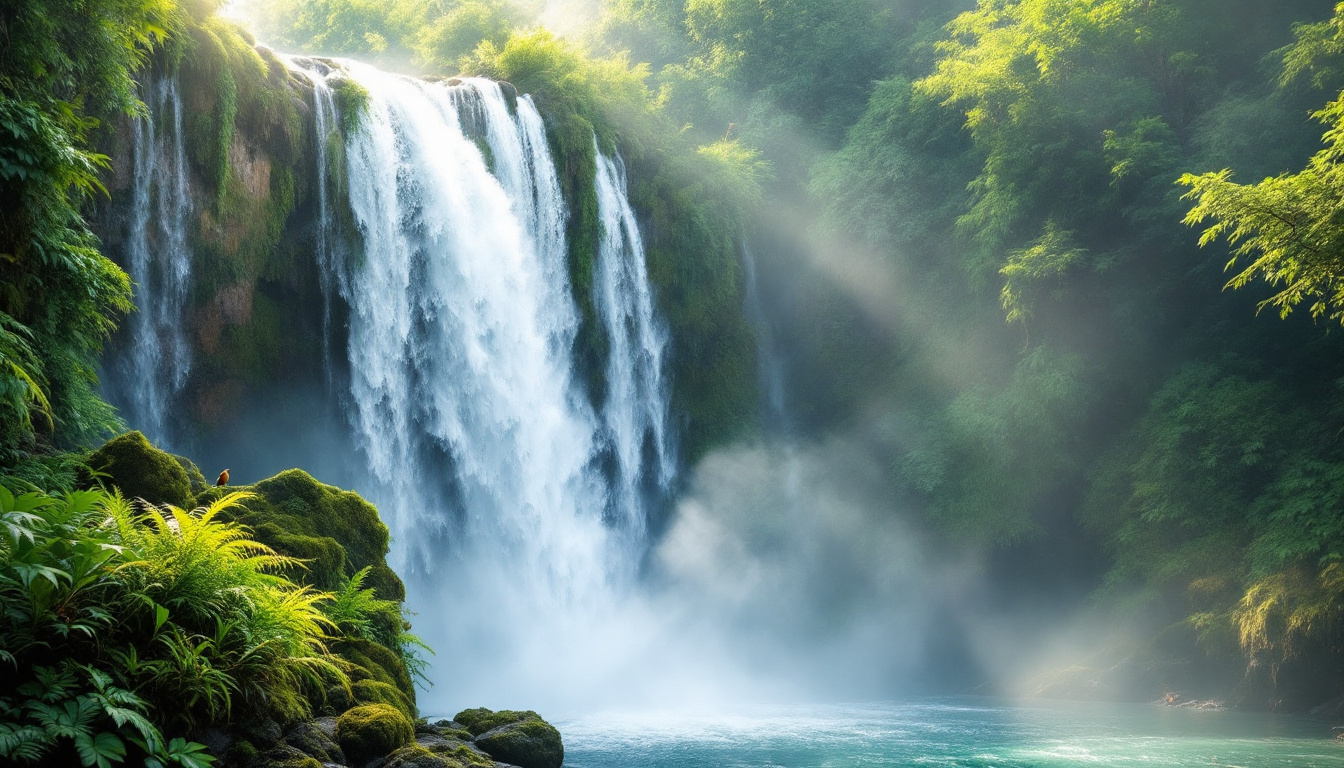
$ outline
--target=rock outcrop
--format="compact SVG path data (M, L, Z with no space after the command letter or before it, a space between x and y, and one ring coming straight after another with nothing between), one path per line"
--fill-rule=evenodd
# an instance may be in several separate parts
M258 752L234 753L236 760L224 762L220 768L561 768L564 750L559 732L534 712L479 709L465 710L452 720L412 724L394 708L384 705L370 705L353 708L337 718L322 718L294 726L282 739Z

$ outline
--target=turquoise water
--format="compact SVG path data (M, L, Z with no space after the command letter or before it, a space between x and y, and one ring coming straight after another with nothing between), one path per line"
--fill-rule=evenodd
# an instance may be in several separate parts
M817 768L915 766L982 768L1143 767L1344 768L1344 743L1334 740L1330 723L1301 718L1246 713L1198 711L1160 706L1071 703L1008 705L988 700L944 699L911 703L785 707L753 710L733 715L648 714L592 716L559 723L566 747L565 768Z

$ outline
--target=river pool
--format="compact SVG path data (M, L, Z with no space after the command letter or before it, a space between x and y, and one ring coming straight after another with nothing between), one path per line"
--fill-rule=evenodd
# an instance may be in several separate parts
M1336 741L1329 722L1300 717L1220 711L1202 711L1156 705L1077 703L1008 704L994 700L957 698L903 703L791 706L739 710L736 714L676 713L595 715L556 723L564 736L567 768L837 768L853 766L952 766L970 768L1019 768L1169 766L1240 766L1244 768L1344 768L1344 741Z

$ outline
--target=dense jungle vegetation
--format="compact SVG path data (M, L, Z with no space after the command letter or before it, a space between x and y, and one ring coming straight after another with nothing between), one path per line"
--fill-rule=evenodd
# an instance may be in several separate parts
M764 298L786 366L791 420L799 436L851 433L888 462L893 514L912 514L952 545L993 547L1009 582L1077 581L1102 605L1155 629L1141 658L1179 657L1242 679L1236 698L1247 706L1303 706L1339 691L1344 633L1344 467L1339 328L1344 311L1338 216L1344 7L1319 0L984 0L978 1L608 0L583 31L559 41L536 27L541 5L482 0L438 3L286 0L257 15L259 35L284 47L349 54L419 71L466 71L514 80L562 123L577 116L607 128L627 153L667 140L666 125L680 126L676 141L726 165L699 170L750 202L747 244L758 254Z
M403 583L385 564L389 532L370 503L292 470L248 488L211 490L193 462L158 450L136 431L109 439L125 427L97 390L98 353L130 305L132 287L122 269L102 254L88 222L92 206L106 194L111 159L94 145L113 122L144 111L137 77L189 54L213 26L236 38L240 34L213 17L214 4L165 0L5 3L0 15L0 764L106 767L118 763L204 768L222 757L234 765L249 765L262 748L270 765L316 765L314 759L277 740L296 724L321 714L348 716L349 727L324 741L309 733L310 749L354 749L378 729L411 730L416 714L414 680L424 669L421 646L402 614Z
M1338 325L1344 318L1344 175L1344 4L1296 0L606 0L584 30L561 38L540 28L541 4L498 0L284 0L250 7L257 36L278 49L360 57L418 72L506 78L538 99L565 169L576 294L584 295L591 266L592 132L630 162L633 199L648 227L650 268L674 334L674 380L687 460L758 429L753 333L742 317L741 247L756 253L764 301L785 366L791 438L848 434L889 467L891 513L910 516L948 546L991 549L1008 592L1067 582L1128 623L1151 628L1139 658L1194 660L1192 686L1231 683L1245 707L1306 707L1344 691L1344 358ZM100 250L87 219L103 195L109 160L95 148L108 125L142 109L135 80L154 66L191 66L228 97L211 101L212 128L298 123L289 102L267 97L272 64L206 0L32 0L0 6L0 483L0 602L0 756L36 760L55 753L103 766L137 750L167 765L209 762L188 734L237 714L299 719L346 691L345 705L378 702L413 717L412 656L397 604L402 596L375 540L329 538L263 500L207 492L185 462L146 492L88 452L124 427L97 391L100 348L130 305L132 285ZM257 223L242 270L261 274L284 239L277 219L303 203L295 178L275 175L283 206L218 209ZM219 199L228 203L227 134L210 134L192 152L215 162ZM580 361L604 354L592 333L580 336ZM293 135L275 132L276 157L299 151Z

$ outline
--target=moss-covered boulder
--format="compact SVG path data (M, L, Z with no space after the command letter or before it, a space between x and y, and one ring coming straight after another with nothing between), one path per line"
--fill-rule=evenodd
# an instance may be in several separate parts
M186 473L188 478L190 491L193 497L202 493L209 486L204 475L198 466L191 460L183 456L175 454L169 454L183 469Z
M404 600L404 587L398 577L386 566L385 557L389 547L389 533L375 507L356 493L319 482L303 470L291 469L253 485L209 490L201 496L201 503L208 503L229 490L247 490L257 497L246 501L236 519L252 528L258 540L284 553L310 560L306 573L295 574L298 579L324 590L338 590L344 578L367 566L372 569L365 583L375 589L379 598L389 600Z
M498 765L487 755L462 742L450 744L428 740L401 749L391 755L384 768L494 768Z
M475 736L473 743L496 760L525 768L560 768L563 762L563 747L560 733L533 711L493 711L482 708L461 711L453 718Z
M352 698L355 704L383 704L391 706L397 709L409 718L414 718L417 714L415 706L412 700L395 687L389 684L373 680L361 680L352 683L351 688Z
M351 693L355 703L385 703L397 707L413 719L417 716L413 681L401 659L389 649L379 644L360 638L347 638L331 645L331 651L357 666L349 673L352 680Z
M252 763L253 768L324 768L321 761L287 744L280 744L265 751L255 758Z
M153 446L140 431L131 431L109 441L89 456L87 464L96 473L101 473L105 482L117 488L127 498L140 498L155 504L172 504L183 508L192 506L191 478L185 465L195 466Z
M361 638L347 638L331 645L333 652L363 668L364 672L357 671L350 673L353 680L371 679L393 686L409 696L413 695L413 686L411 678L402 662L393 652L381 645Z
M322 763L345 763L345 757L334 735L334 729L330 732L315 720L300 723L283 736L284 743L317 760Z
M350 765L361 765L375 758L389 755L412 742L414 735L414 727L412 721L398 709L385 704L370 704L356 707L342 714L337 720L336 738Z

